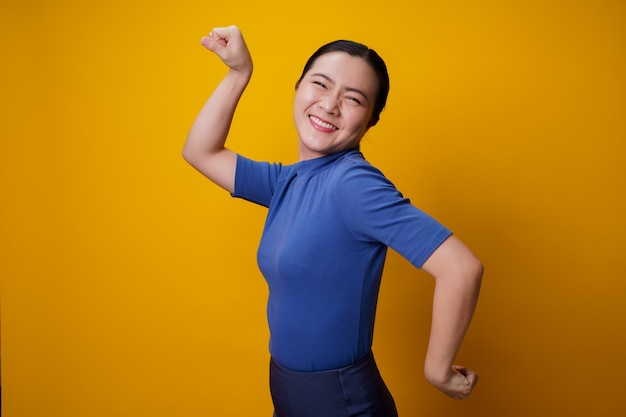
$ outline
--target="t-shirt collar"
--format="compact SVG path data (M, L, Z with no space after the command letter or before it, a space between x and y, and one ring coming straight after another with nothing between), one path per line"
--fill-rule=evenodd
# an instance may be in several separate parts
M313 175L327 168L340 158L350 153L359 152L359 148L357 147L346 150L312 159L301 161L294 164L293 166L298 176Z

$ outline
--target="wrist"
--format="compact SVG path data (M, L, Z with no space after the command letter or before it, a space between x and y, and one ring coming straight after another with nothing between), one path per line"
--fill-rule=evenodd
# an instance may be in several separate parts
M229 74L236 77L240 79L246 80L246 82L251 78L253 70L253 66L251 62L249 65L242 66L238 67L233 67L229 68Z
M243 91L247 86L251 78L252 73L252 69L236 69L230 68L226 75L225 79L226 83L236 90L243 92Z
M450 380L454 375L453 366L447 363L437 363L434 361L427 359L425 363L424 370L424 376L431 384L436 386L444 384Z

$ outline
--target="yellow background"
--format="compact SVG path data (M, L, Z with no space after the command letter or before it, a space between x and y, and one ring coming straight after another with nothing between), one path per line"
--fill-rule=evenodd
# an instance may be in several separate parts
M422 366L428 334L432 280L391 252L381 291L375 343L376 356L402 416L612 416L623 412L626 324L625 280L626 4L622 1L380 1L309 2L244 0L232 2L184 1L3 1L1 11L0 244L3 415L8 417L187 416L270 416L272 409L267 384L266 287L254 260L266 210L226 195L184 163L179 152L197 111L224 74L224 66L198 42L213 26L240 25L256 62L255 75L242 100L232 132L231 147L249 157L289 163L296 159L296 142L291 116L293 86L306 59L319 45L338 38L356 39L376 49L388 61L392 91L381 121L364 139L363 151L412 201L455 231L485 263L486 273L479 308L458 361L482 373L474 395L464 402L451 401L424 382Z

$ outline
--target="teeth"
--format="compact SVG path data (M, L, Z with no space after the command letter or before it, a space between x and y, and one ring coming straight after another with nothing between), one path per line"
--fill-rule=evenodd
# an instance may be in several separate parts
M325 128L330 129L336 130L339 129L335 126L329 123L326 123L314 116L310 116L311 120L318 125Z

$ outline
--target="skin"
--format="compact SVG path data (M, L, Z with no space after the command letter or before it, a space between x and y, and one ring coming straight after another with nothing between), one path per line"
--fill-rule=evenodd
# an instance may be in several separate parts
M298 135L298 148L300 160L311 159L342 151L356 146L368 129L378 88L378 84L375 73L363 59L341 52L331 52L318 58L297 87L294 102L294 119Z
M332 52L319 57L297 87L294 102L294 120L298 136L298 151L300 160L311 159L348 149L358 144L368 129L378 85L374 72L365 61L342 52ZM471 369L453 364L472 318L478 298L483 272L482 264L457 237L451 236L432 254L421 268L435 278L431 332L423 371L427 380L440 391L454 399L463 399L470 395L478 380L478 374ZM201 40L202 45L217 55L228 68L228 72L199 113L190 131L183 149L183 157L196 169L219 186L233 193L237 154L224 147L236 107L252 75L253 63L240 30L235 25L224 28L216 28Z

